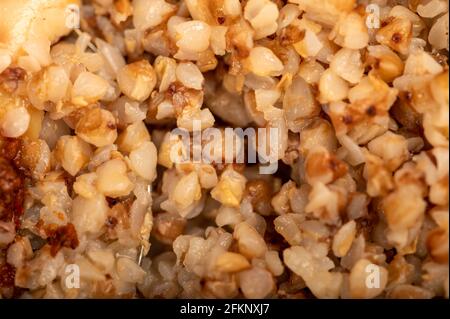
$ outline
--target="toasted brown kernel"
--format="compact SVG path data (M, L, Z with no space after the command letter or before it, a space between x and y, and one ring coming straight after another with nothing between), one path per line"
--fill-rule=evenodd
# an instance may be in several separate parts
M160 213L156 215L154 222L155 226L154 227L154 234L157 239L164 243L168 243L169 244L173 242L177 237L183 233L186 224L186 220L177 215L164 212L166 213Z
M50 229L47 231L48 241L51 246L51 256L55 256L62 247L65 247L73 249L78 248L79 242L75 228L72 223L68 223L67 225L59 227L55 229Z
M261 179L251 180L246 183L246 187L245 194L250 197L252 204L257 212L263 215L268 215L272 210L270 203L272 191L270 185L265 181Z

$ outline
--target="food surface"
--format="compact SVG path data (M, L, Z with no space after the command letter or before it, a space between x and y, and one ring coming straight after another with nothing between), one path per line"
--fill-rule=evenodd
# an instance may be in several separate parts
M0 298L395 298L424 299L449 297L449 137L448 0L1 0L0 13Z

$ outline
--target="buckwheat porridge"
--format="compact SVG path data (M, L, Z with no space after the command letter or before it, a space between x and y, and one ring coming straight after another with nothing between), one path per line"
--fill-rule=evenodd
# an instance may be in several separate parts
M446 298L450 296L448 255L449 237L448 181L449 147L448 1L440 0L78 0L0 0L0 298Z

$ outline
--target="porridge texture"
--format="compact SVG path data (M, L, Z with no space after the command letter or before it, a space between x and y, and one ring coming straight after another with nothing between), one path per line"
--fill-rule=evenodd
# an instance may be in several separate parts
M448 0L69 0L1 0L0 13L0 298L293 298L449 298L449 211L448 189L449 141ZM274 174L260 174L258 163L225 163L220 138L213 162L192 161L174 162L171 152L181 141L172 139L170 133L175 127L191 133L212 128L277 128L278 140L275 150L278 169Z

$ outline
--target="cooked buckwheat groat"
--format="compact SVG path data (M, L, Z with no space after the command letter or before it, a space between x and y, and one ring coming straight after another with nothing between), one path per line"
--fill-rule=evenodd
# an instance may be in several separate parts
M449 139L448 0L1 0L0 5L0 217L0 298L421 298L449 297ZM258 131L254 146L250 138L229 141L229 130ZM277 169L269 173L262 159L276 164ZM252 163L248 150L253 145L259 155Z

